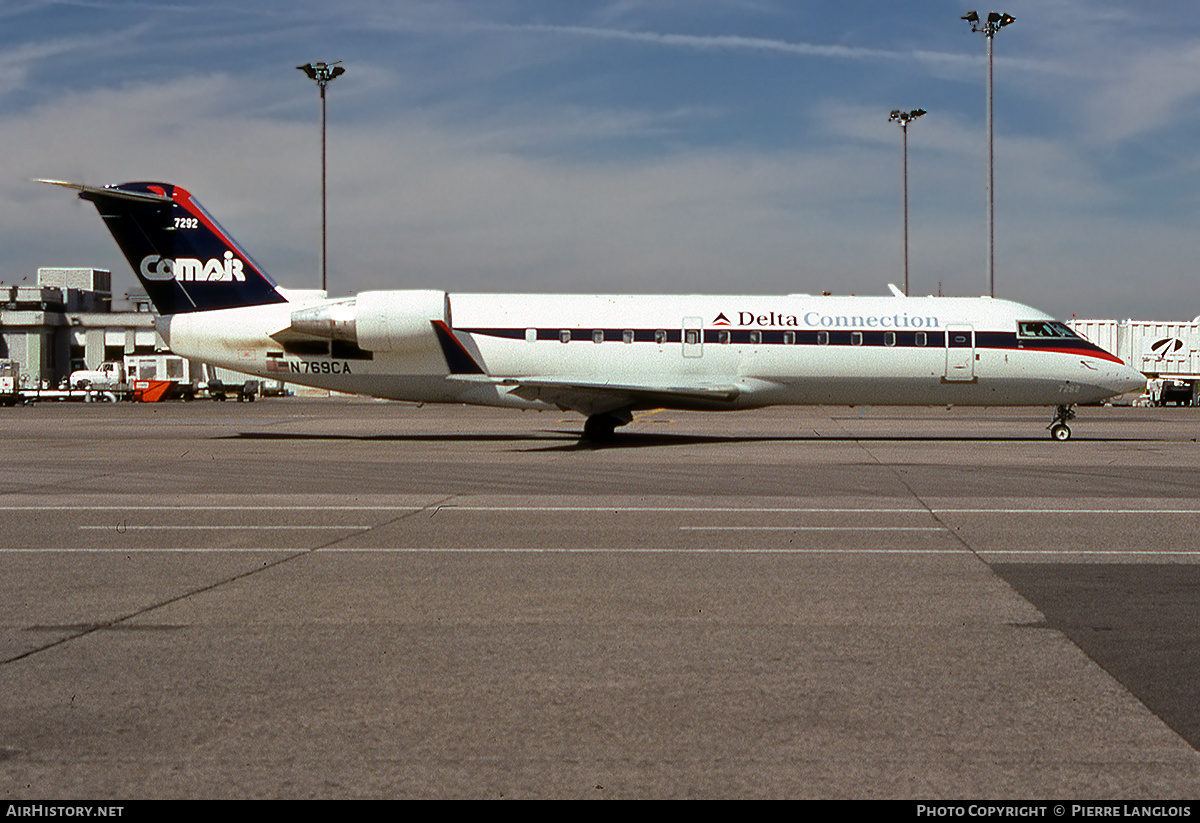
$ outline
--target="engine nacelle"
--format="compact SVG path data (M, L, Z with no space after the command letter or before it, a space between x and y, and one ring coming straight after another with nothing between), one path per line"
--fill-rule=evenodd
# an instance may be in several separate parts
M424 290L362 292L354 298L296 311L291 314L291 330L302 334L352 343L365 350L375 352L402 352L435 347L438 342L431 322L441 321L451 325L449 296L445 292Z
M380 291L360 293L356 298L357 314L356 318L358 345L365 350L380 352L396 352L414 348L424 348L437 341L431 321L442 321L452 327L448 294L442 291L408 290L404 291Z

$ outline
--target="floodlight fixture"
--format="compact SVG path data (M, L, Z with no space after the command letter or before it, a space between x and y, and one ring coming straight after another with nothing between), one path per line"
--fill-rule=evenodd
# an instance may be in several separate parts
M889 118L889 122L897 122L902 128L906 128L909 123L919 117L927 113L925 109L915 109L910 111L904 112L900 110L893 110Z
M1015 22L1015 18L1007 13L990 12L987 16L986 21L982 23L978 13L972 10L961 18L971 25L972 31L983 33L989 38L993 37L998 30Z
M318 62L314 64L308 63L297 67L298 70L304 71L309 78L317 82L323 95L325 86L335 78L345 73L345 68L339 65L340 61L333 63Z

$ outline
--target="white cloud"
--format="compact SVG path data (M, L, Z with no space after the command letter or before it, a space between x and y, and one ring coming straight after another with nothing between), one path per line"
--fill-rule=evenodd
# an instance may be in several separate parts
M755 51L795 56L848 60L893 61L907 60L952 66L961 66L976 63L975 59L959 53L949 53L920 50L900 50L854 47L837 44L809 43L772 38L737 35L698 35L682 33L579 26L536 24L521 24L497 27L529 32L621 41L676 48L722 51Z
M145 26L139 25L132 28L114 32L105 32L97 34L47 38L19 43L0 51L0 57L5 67L4 82L0 86L0 97L13 94L25 88L31 71L53 61L82 53L102 53L131 47L139 33L145 31Z
M1093 137L1108 142L1116 142L1162 131L1183 120L1194 120L1200 116L1200 41L1190 41L1161 47L1127 56L1119 54L1114 58L1115 68L1101 75L1106 81L1088 100L1087 108Z

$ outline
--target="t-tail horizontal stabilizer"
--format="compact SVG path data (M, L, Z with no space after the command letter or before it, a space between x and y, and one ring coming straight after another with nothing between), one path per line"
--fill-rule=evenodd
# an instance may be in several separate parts
M81 199L93 202L160 315L174 314L287 302L274 282L184 188L167 183L139 182L100 187L50 180L38 181L77 190Z

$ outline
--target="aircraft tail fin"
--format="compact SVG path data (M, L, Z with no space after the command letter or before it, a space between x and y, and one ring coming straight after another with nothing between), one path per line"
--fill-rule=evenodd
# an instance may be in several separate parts
M164 315L287 302L275 283L184 188L167 183L139 182L100 187L49 180L39 181L78 190L80 198L93 202L160 315Z

